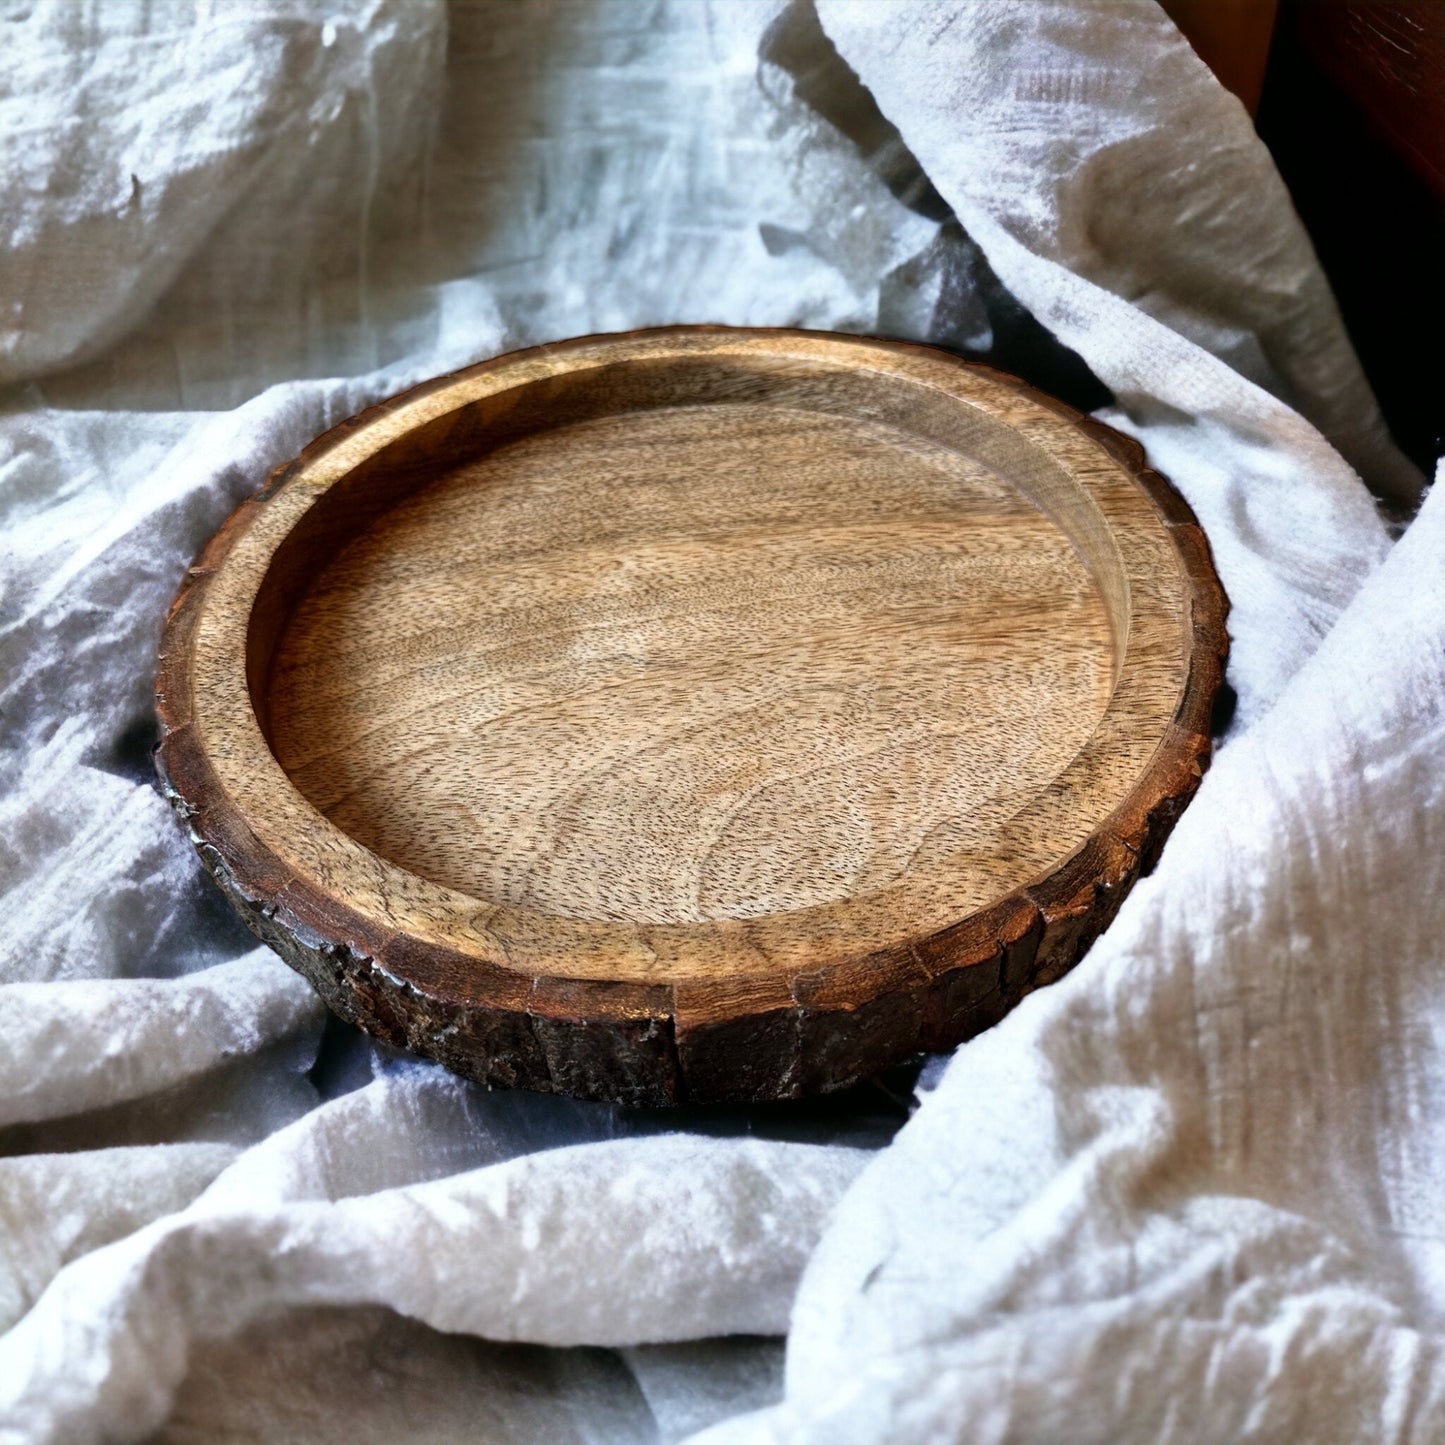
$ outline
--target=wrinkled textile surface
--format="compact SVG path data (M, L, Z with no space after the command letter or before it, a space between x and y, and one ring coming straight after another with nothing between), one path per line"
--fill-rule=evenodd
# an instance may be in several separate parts
M1435 1440L1445 1429L1445 621L1445 502L1430 499L1396 542L1374 499L1408 515L1422 484L1390 444L1280 181L1248 123L1152 1L594 0L238 0L228 5L47 0L0 13L0 514L4 531L0 650L0 1440L395 1441ZM914 1107L881 1084L828 1104L659 1114L481 1090L330 1024L307 987L228 915L152 784L149 683L161 617L189 559L235 503L322 428L411 382L532 341L675 321L814 326L930 339L1018 371L1138 436L1199 513L1232 601L1234 723L1160 863L1076 972L922 1075Z

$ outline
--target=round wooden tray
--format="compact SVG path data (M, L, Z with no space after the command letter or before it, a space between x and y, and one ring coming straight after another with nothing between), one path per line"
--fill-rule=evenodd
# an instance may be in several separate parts
M1194 517L1131 442L1008 377L921 346L802 332L683 328L569 342L506 356L418 387L327 432L238 509L192 567L169 616L157 684L162 779L211 872L254 930L311 980L334 1010L379 1036L483 1081L640 1103L783 1098L840 1087L916 1051L951 1047L1074 963L1154 856L1209 760L1211 706L1223 674L1226 604Z

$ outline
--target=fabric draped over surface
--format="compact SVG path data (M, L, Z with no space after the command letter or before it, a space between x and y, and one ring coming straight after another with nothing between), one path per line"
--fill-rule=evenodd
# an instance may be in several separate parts
M0 144L12 182L0 199L0 510L5 535L0 705L0 1439L397 1439L814 1441L1431 1439L1445 1427L1444 1002L1438 977L1445 908L1445 516L1432 498L1396 543L1366 485L1403 515L1421 483L1389 441L1286 192L1247 120L1152 1L711 0L136 4L39 4L0 21ZM521 344L678 321L810 326L932 339L1020 371L1137 436L1199 514L1230 597L1237 717L1160 863L1075 973L924 1074L911 1118L879 1089L828 1106L658 1114L478 1089L331 1026L305 984L229 917L151 782L149 681L161 617L189 559L240 498L324 427L413 382Z

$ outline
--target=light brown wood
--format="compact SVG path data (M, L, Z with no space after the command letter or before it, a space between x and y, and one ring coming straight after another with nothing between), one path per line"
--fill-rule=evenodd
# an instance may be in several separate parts
M1011 380L922 347L813 334L686 328L539 348L440 379L328 433L238 512L195 567L171 615L158 685L163 776L212 871L258 932L308 975L337 1010L384 1036L485 1080L644 1102L789 1096L843 1085L910 1052L955 1043L1075 960L1159 846L1208 758L1208 713L1222 674L1224 601L1189 512L1127 442Z

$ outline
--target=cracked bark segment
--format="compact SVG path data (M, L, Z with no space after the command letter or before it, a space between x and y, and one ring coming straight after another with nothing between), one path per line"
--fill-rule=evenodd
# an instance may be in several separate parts
M754 978L690 979L677 984L675 991L676 1038L680 1071L689 1103L708 1103L798 1098L803 1094L802 1055L802 1013L785 978L765 976Z
M544 346L437 379L342 423L271 474L208 544L183 581L166 626L156 680L162 785L204 863L251 929L308 978L333 1010L376 1035L482 1082L648 1105L784 1098L842 1088L914 1052L951 1048L1076 963L1154 861L1208 763L1210 717L1227 656L1226 603L1196 519L1135 442L1006 376L919 346L813 334L697 327Z
M801 1010L801 1089L806 1095L841 1089L877 1070L877 1058L901 1059L919 1051L926 994L932 980L923 964L907 949L901 955L864 957L801 974L792 980L792 993Z
M632 1106L658 1106L681 1102L671 987L631 983L540 978L533 985L528 1006L554 1091L588 1099L613 1099Z
M476 959L458 951L422 944L404 934L394 934L381 949L376 963L406 991L409 999L407 1048L431 1055L454 1071L496 1087L523 1087L549 1093L553 1087L545 1053L528 1010L532 981L500 969L483 967Z
M1031 983L1044 920L1036 904L1020 891L917 947L918 954L934 977L925 1003L923 1040L929 1051L943 1051L995 1024Z
M1166 731L1164 739L1140 785L1116 811L1110 823L1114 836L1122 840L1134 857L1130 869L1141 877L1151 873L1170 831L1196 791L1209 762L1213 746L1207 730L1207 709L1204 715L1206 730L1198 731L1174 723Z
M1102 830L1043 881L1028 888L1028 895L1038 908L1043 921L1030 976L1023 992L1054 981L1071 968L1109 923L1138 875L1138 854L1115 834Z

